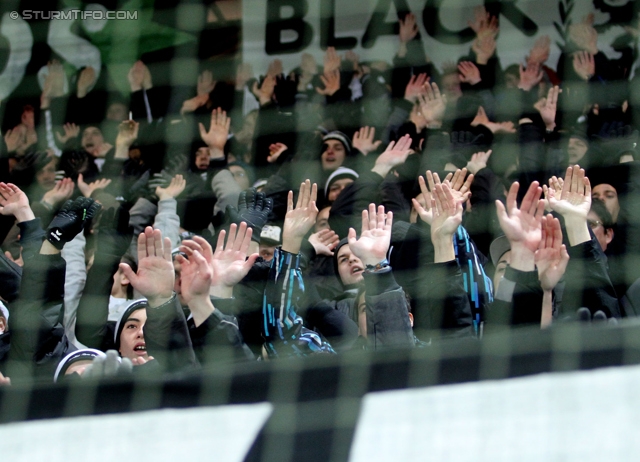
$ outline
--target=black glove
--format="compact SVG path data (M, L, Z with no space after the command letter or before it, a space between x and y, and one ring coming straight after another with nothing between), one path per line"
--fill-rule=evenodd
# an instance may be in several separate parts
M64 244L70 241L76 236L101 208L101 205L92 199L83 197L78 197L73 201L67 200L59 212L52 220L47 230L46 235L49 242L60 251L64 246Z
M244 221L253 231L252 240L259 242L262 229L267 222L270 214L273 208L273 200L270 198L266 198L264 193L258 192L253 188L241 192L239 197L237 210L232 206L226 206L227 222L239 224Z

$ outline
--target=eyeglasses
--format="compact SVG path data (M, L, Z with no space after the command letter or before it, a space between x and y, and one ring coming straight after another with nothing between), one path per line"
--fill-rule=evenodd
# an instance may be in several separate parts
M601 221L597 220L592 220L588 219L587 221L590 228L593 229L597 228L598 226L602 226L603 224Z

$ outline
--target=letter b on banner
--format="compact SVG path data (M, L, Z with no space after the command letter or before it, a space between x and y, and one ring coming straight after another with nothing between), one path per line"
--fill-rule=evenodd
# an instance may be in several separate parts
M303 20L308 11L308 0L268 0L267 5L267 18L265 44L265 50L268 55L272 55L288 53L295 53L305 48L311 43L313 36L313 30L309 23ZM296 39L292 41L282 42L282 31L294 31L297 35ZM283 7L287 7L293 10L293 15L284 19L281 15Z

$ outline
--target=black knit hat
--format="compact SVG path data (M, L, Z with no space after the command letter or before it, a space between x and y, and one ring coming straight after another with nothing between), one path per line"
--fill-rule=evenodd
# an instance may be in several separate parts
M106 357L105 353L99 350L87 348L88 349L83 349L77 350L65 356L59 363L55 372L54 377L54 382L57 382L60 377L64 376L66 371L73 363L84 360L89 360L93 361L97 357Z

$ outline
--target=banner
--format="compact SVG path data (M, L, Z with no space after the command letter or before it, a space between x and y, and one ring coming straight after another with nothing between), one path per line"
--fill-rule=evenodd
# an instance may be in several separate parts
M599 32L599 48L610 57L617 56L610 44L625 31L620 25L638 17L632 1L595 0L590 1L562 0L520 0L496 2L475 0L377 0L365 1L343 0L244 0L243 5L243 60L252 64L256 73L264 73L270 61L276 58L282 60L286 72L299 65L302 53L310 53L322 66L324 50L329 46L335 46L338 51L352 50L364 61L381 60L391 63L398 48L398 16L411 12L416 16L421 40L428 56L440 69L445 62L454 62L460 57L468 54L474 34L467 24L474 18L474 8L486 4L486 10L499 17L500 31L497 41L497 53L504 67L516 63L524 63L524 58L538 36L548 35L553 43L548 64L555 68L570 23L581 22L587 14L594 12L596 28Z

